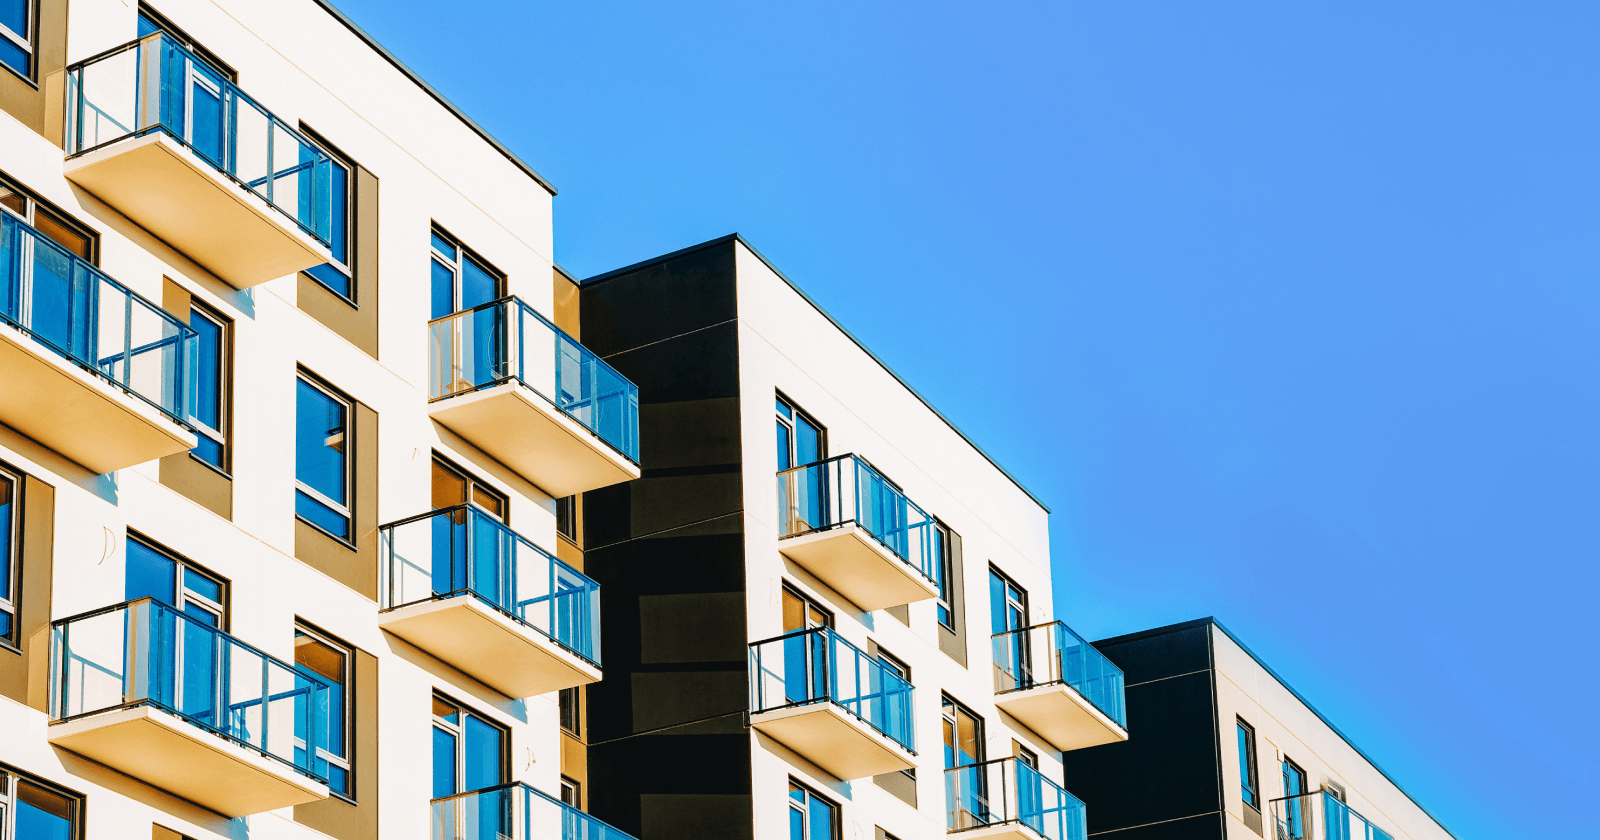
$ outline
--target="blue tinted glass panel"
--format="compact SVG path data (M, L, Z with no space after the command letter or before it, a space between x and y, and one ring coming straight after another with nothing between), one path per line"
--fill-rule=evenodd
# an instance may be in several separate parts
M324 264L306 270L306 273L323 285L338 294L348 299L352 299L350 277L341 270L330 264Z
M298 381L297 414L296 474L298 480L338 504L347 504L347 406L304 381Z
M349 521L344 515L302 492L296 491L296 514L320 528L334 535L345 539L349 539Z
M29 36L27 21L29 0L0 0L0 24L11 30L11 32L22 37Z
M790 432L788 428L783 422L776 422L778 461L778 471L788 470L796 465L791 462Z
M810 836L807 840L833 840L833 814L831 806L816 797L811 797L810 806Z
M192 454L215 467L222 468L222 445L216 441L203 435L197 435L199 442L195 448L191 450Z
M9 598L11 593L13 529L15 508L14 499L15 487L11 480L0 477L0 598ZM0 636L5 635L5 631L0 631Z
M796 437L796 459L799 464L809 464L822 460L822 437L821 432L818 428L803 417L795 417Z
M224 333L220 324L206 317L197 310L191 310L189 324L198 333L197 374L197 398L195 414L199 421L214 430L221 430L222 402L222 370Z
M333 257L337 262L348 264L348 251L349 169L337 161L333 161L329 168L332 196L330 221L331 225L330 250Z
M176 590L176 563L170 558L138 541L129 539L126 543L125 599L130 600L151 596L167 604L173 604Z
M458 792L455 788L456 770L456 737L447 731L434 727L433 732L433 797L438 798L452 795Z
M455 275L453 269L442 264L437 260L431 260L431 318L440 318L451 314L455 311L454 296Z
M797 808L791 807L789 811L790 819L790 825L789 836L790 840L807 840L805 833L805 817L804 812Z
M17 786L16 837L31 840L72 840L72 803L63 797L19 780Z
M462 309L469 309L495 300L498 296L498 279L469 257L462 262Z
M197 604L190 603L186 603L183 610L184 614L199 621L208 627L219 628L220 623L217 615L209 610Z
M27 52L17 46L7 39L0 38L0 63L5 65L25 76L29 76L29 56Z
M10 636L14 623L12 615L4 610L0 610L0 638L5 638Z
M213 162L219 164L223 163L223 105L219 94L220 82L207 73L192 82L191 113L192 124L190 141L195 150Z
M185 569L184 578L184 584L187 590L212 601L220 603L222 599L222 588L220 583L201 574L191 569Z
M157 25L145 15L141 13L138 16L138 25L137 32L139 39L163 30Z
M452 243L435 232L431 236L431 243L433 248L448 257L452 262L456 260L457 256L457 252L456 247Z
M474 790L499 784L501 780L502 758L502 731L475 717L467 715L464 723L465 739L465 755L463 771L463 780L466 790Z

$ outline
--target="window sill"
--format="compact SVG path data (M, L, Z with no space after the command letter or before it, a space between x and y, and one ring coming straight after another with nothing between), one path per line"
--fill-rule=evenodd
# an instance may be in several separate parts
M232 481L232 477L230 473L196 455L191 451L186 453L190 459L230 481Z
M361 307L356 301L342 293L334 289L313 275L305 271L299 273L314 283L354 310L359 311ZM354 283L354 277L351 278L352 286Z
M41 89L39 84L27 75L23 74L6 64L0 63L0 67L16 78L27 84L37 91Z

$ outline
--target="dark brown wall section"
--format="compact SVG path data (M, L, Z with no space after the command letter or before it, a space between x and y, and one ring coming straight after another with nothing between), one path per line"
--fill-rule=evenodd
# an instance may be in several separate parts
M160 483L222 517L231 520L233 508L232 479L200 461L189 453L184 452L160 458L158 471ZM185 323L189 323L191 306L191 293L169 278L164 280L162 304L164 310ZM225 363L230 364L232 354L230 346ZM229 400L227 408L231 414L233 400ZM227 421L227 429L232 427L231 416ZM231 368L227 375L231 378Z
M745 840L752 836L744 561L734 254L731 240L660 261L580 287L582 341L639 386L642 478L583 495L584 571L601 584L605 678L587 689L589 811L632 835L657 840Z
M375 602L378 598L379 570L377 520L378 488L378 415L374 410L355 401L354 444L355 494L353 505L355 547L330 536L300 520L296 520L295 556Z
M20 653L0 646L0 694L40 711L48 711L49 631L51 611L55 498L55 487L31 476L23 475L22 490L20 565L21 569L18 596Z
M295 806L294 820L338 840L378 840L378 779L379 757L378 726L378 659L365 651L355 650L354 684L350 700L354 709L354 758L353 775L355 804L336 797L310 804Z
M63 127L60 118L65 104L58 99L65 96L63 77L57 74L64 68L67 51L67 18L68 0L39 0L39 39L36 45L36 72L31 83L4 67L0 67L0 108L57 146L62 146Z
M379 268L378 263L378 178L358 165L355 169L356 185L352 293L355 299L353 304L303 273L298 276L297 307L374 358L378 357Z

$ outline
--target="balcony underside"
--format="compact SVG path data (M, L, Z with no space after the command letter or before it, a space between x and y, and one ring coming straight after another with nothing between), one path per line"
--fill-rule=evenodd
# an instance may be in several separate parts
M429 416L557 498L640 478L640 469L590 430L519 382L514 381L454 396L430 403Z
M1057 683L996 695L995 702L998 707L1063 751L1068 751L1128 740L1128 732L1067 684Z
M149 705L107 712L51 725L47 736L53 745L73 752L231 818L327 799L328 787L286 766Z
M865 611L878 610L938 597L938 587L857 525L850 525L779 540L780 552L807 570Z
M128 394L49 349L15 327L0 324L0 422L100 475L191 449L197 444L196 436L147 403Z
M408 605L380 614L380 627L418 647L508 697L520 699L596 682L602 677L601 669L562 647L540 633L521 624L473 597L460 596Z
M751 714L751 725L841 780L859 779L914 767L913 755L894 741L832 703L820 702L811 704Z
M327 262L331 253L290 219L163 132L153 132L144 136L124 139L66 161L66 178L86 189L235 288L243 289Z

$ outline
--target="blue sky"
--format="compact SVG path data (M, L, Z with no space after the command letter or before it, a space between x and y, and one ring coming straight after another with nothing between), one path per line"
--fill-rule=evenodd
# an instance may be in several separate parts
M738 230L1051 506L1058 614L1091 639L1215 614L1464 839L1593 835L1596 746L1594 648L1587 643L1600 542L1600 212L1599 5L1580 2L1364 2L635 3L459 2L337 0L341 8L556 184L556 259L580 278Z

